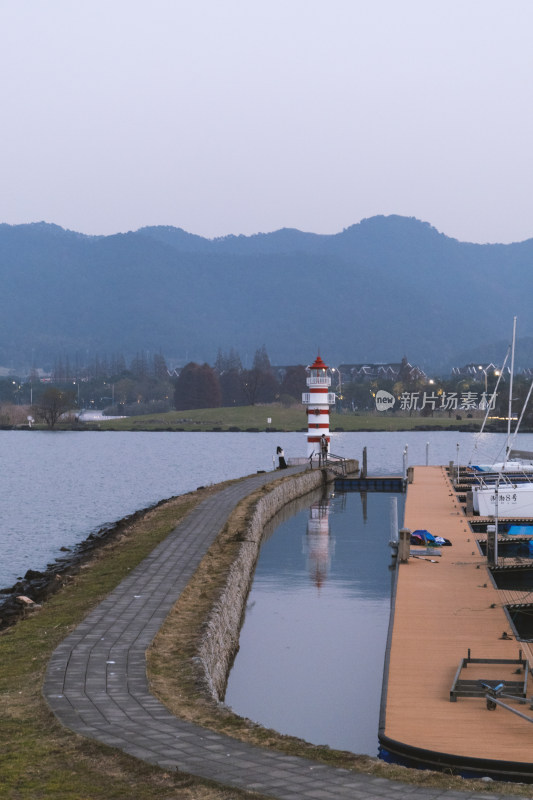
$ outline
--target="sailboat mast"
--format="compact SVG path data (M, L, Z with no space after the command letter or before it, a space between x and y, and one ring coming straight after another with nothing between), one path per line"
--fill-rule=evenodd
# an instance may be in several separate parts
M512 399L513 389L514 361L516 334L516 324L517 318L516 315L513 319L513 330L511 354L510 379L509 388L508 411L507 441L505 457L505 462L507 461L509 453L511 430Z
M492 559L492 564L497 566L498 562L499 517L499 491L502 474L509 456L511 444L511 421L512 403L515 347L516 335L516 323L517 317L513 317L513 329L511 353L510 379L509 386L508 415L507 438L503 465L497 476L495 491L495 505L494 522L495 520Z

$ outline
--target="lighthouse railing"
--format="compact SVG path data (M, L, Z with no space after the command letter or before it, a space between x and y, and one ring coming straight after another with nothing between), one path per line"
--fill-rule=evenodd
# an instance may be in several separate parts
M323 400L322 395L318 396L315 394L309 393L302 393L302 404L332 405L335 405L336 401L336 394L331 392L327 393L327 400Z
M331 386L331 379L328 375L323 377L309 377L305 380L308 386Z

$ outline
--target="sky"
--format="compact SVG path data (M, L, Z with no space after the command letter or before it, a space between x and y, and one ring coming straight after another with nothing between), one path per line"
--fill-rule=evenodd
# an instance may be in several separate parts
M11 224L45 221L88 234L113 234L151 225L172 225L206 237L267 232L286 227L330 235L375 214L412 216L429 223L446 235L469 242L514 242L533 237L533 1L525 0L216 0L0 0L0 179L0 222Z

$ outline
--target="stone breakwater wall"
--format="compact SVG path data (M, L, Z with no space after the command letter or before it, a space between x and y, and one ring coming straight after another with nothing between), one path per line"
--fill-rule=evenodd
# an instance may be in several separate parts
M246 603L253 579L265 525L284 505L334 480L335 474L328 470L312 470L286 479L272 487L266 487L254 507L246 525L239 537L242 541L238 555L230 568L225 585L206 622L195 662L199 670L199 681L217 703L223 702L230 669L239 646L239 638ZM348 463L349 471L355 472L358 467L356 460Z

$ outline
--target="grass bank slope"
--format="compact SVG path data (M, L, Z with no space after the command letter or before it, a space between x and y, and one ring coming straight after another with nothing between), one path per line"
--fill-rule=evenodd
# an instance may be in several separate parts
M159 431L279 431L286 432L307 430L307 420L305 408L301 406L286 408L278 404L176 411L160 414L136 416L99 422L97 427L102 430ZM447 416L439 417L401 416L397 414L381 413L358 414L333 412L330 417L330 427L332 431L399 431L422 430L463 430L478 431L482 420L474 419L458 420Z

